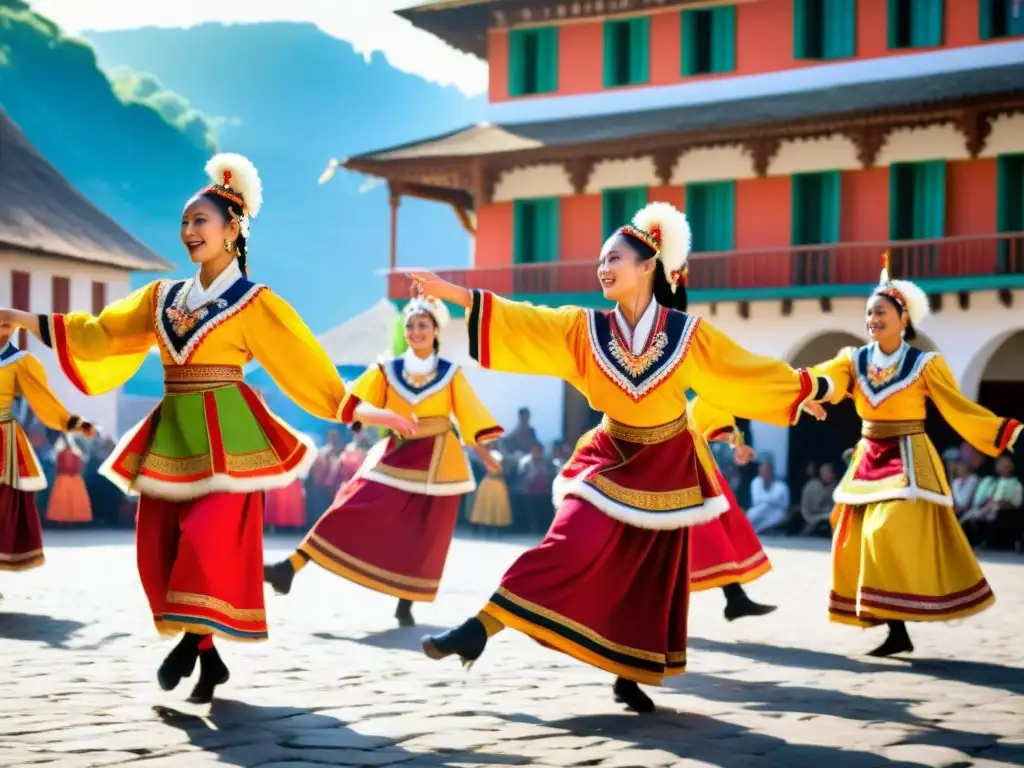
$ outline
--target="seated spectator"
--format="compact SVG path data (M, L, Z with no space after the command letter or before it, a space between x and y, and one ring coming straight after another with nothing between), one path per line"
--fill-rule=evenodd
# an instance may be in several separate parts
M959 451L955 451L956 455L949 463L948 473L951 479L950 483L955 512L958 518L963 522L963 518L973 507L975 496L980 479L960 456Z
M823 526L828 531L828 522L834 505L832 499L837 483L836 471L832 464L824 463L818 471L818 476L810 479L804 486L801 496L800 512L805 524L800 535L808 535Z
M1009 454L1005 454L996 461L996 475L982 478L978 485L971 509L960 519L971 543L980 543L982 547L1014 548L1019 545L1024 527L1024 486L1016 476L1013 458Z
M556 475L555 468L551 460L545 457L543 446L537 443L532 446L530 453L522 457L519 463L518 480L522 509L513 510L517 514L522 511L528 533L534 533L546 531L553 517L552 485Z
M761 534L783 524L787 519L790 506L790 493L788 485L775 477L772 464L768 461L761 461L758 470L758 475L751 483L751 504L747 511L748 518L757 533Z

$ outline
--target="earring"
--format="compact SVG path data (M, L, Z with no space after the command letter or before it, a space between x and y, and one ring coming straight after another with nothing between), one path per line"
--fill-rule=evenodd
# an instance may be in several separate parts
M232 255L235 251L235 245L234 241L228 240L224 240L224 250Z

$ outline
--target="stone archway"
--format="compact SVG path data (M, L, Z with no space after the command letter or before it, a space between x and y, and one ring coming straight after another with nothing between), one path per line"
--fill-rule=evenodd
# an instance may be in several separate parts
M981 371L981 378L978 389L977 402L1004 418L1013 418L1024 422L1024 328L1006 335L993 351ZM1018 457L1018 471L1024 473L1021 463Z
M835 357L842 348L851 346L858 347L866 343L865 339L844 331L829 331L818 333L806 340L786 359L794 368L809 367L823 363Z

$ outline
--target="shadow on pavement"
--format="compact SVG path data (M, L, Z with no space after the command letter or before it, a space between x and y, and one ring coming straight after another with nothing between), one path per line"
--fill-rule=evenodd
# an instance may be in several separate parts
M853 672L907 672L986 687L996 687L1011 693L1024 695L1024 668L982 662L948 659L926 659L910 657L899 657L883 662L864 660L816 650L745 642L724 642L691 636L688 641L689 648L741 656L748 659L778 666Z
M338 765L413 765L417 759L438 767L452 765L522 763L514 758L470 750L445 750L443 754L424 752L412 752L395 745L396 738L359 733L334 717L295 707L258 706L235 700L221 699L214 702L205 716L160 706L153 709L164 724L185 732L191 745L214 755L225 765L275 767L321 764Z
M70 637L88 625L82 622L40 615L20 613L8 613L0 609L0 639L44 643L52 647L66 649Z
M449 628L424 624L402 628L394 628L375 633L356 636L348 636L327 632L313 632L312 636L322 640L353 642L372 647L383 649L422 653L421 640L424 635L440 633Z

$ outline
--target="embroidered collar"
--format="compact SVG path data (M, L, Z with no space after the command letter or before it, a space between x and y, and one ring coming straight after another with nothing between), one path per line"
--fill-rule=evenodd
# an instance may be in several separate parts
M592 353L598 365L611 381L636 401L643 398L669 377L684 359L699 321L698 317L657 306L653 322L645 345L639 354L634 354L613 317L613 312L588 311L588 329Z
M163 281L158 289L156 307L156 327L161 341L176 365L186 365L200 344L213 329L236 314L249 304L252 300L265 286L252 283L243 278L235 281L216 298L192 310L187 309L186 303L193 281Z
M400 397L413 407L447 387L458 370L458 366L442 358L432 356L435 361L434 369L426 373L415 373L406 367L407 360L404 356L386 361L380 365L389 386L397 392Z
M200 278L200 269L192 280L185 299L185 305L188 310L193 311L205 304L217 299L224 293L238 280L244 279L237 261L233 259L227 267L204 290Z
M436 372L438 359L436 354L431 354L425 358L418 357L411 349L407 349L402 356L404 372L413 376L428 376Z
M899 357L888 356L888 360L895 359L894 371L883 379L872 374L877 344L873 343L859 348L855 354L855 367L858 383L863 394L873 407L877 407L884 401L893 395L907 388L917 380L925 364L934 357L935 352L926 352L904 344L899 353Z
M28 353L26 351L18 349L12 342L8 341L6 345L0 351L0 367L3 367L20 359Z
M617 305L614 311L616 324L622 338L628 342L627 349L634 355L641 355L651 336L655 322L659 315L657 302L653 298L638 320L635 328L631 329L624 315Z

